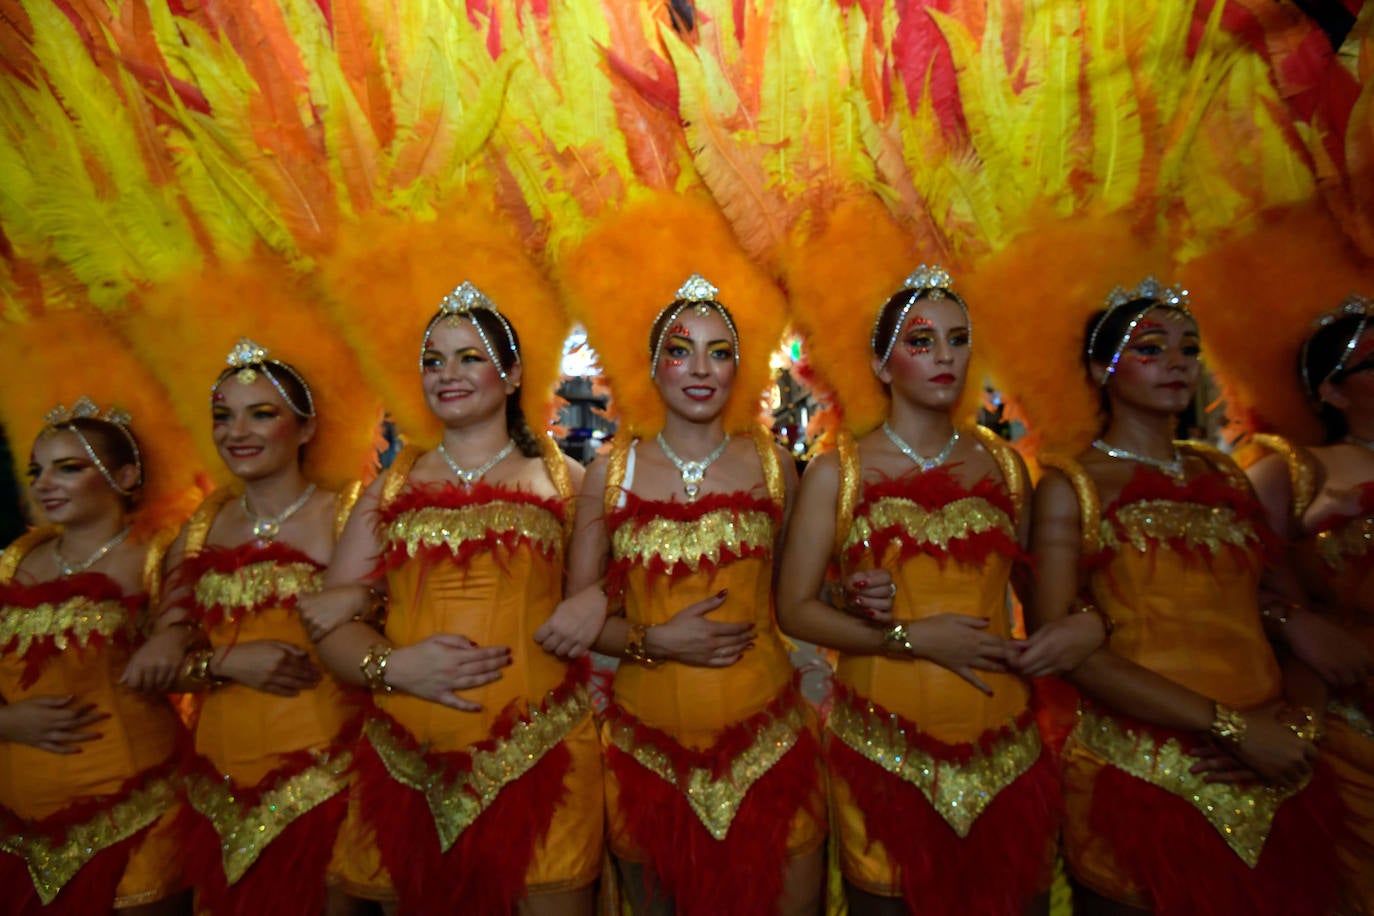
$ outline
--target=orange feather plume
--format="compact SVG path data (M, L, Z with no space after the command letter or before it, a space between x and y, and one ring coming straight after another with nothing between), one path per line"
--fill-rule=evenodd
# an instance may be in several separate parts
M768 359L778 344L787 321L782 293L768 275L741 250L721 212L700 196L658 194L600 222L561 260L558 277L571 318L582 323L614 390L613 408L627 430L636 436L652 433L663 425L664 407L650 376L649 338L652 322L691 273L700 273L718 287L720 301L732 312L740 339L739 368L725 418L728 431L746 430L759 420L759 395L773 377Z

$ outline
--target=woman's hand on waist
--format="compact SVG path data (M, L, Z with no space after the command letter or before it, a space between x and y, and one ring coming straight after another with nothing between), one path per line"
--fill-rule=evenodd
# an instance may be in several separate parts
M284 697L293 697L318 685L322 676L307 650L291 643L275 640L254 640L216 649L209 666L209 673L215 677L231 680L258 691Z
M1003 673L1009 671L1009 663L1017 655L1017 647L1010 641L985 632L989 619L946 612L911 622L907 628L914 657L929 660L953 672L990 697L994 691L974 672L978 670Z
M659 661L669 660L701 667L727 667L736 663L754 645L756 626L749 622L724 622L707 619L707 615L721 607L726 601L727 589L681 610L665 623L648 627L644 635L644 650L652 658Z
M312 642L318 642L343 624L352 620L372 622L380 617L385 599L376 589L361 583L354 583L329 587L315 593L300 596L297 601L297 612Z
M496 681L502 676L502 670L512 663L510 647L504 646L479 647L463 636L456 634L434 634L415 644L396 648L391 652L386 669L386 685L392 688L460 711L479 712L483 707L479 704L456 695L455 691L474 689Z
M109 718L109 714L99 712L94 704L82 702L70 695L63 696L43 695L0 705L0 741L27 745L55 754L70 755L80 753L82 743L99 739L101 734L85 730L98 722Z

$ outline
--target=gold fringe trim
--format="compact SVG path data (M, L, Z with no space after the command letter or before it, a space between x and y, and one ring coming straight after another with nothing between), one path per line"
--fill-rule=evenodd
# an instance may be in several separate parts
M836 703L829 716L828 729L844 744L865 758L918 789L936 811L961 839L967 837L974 823L1000 792L1032 767L1041 754L1042 746L1038 729L1032 724L1022 730L999 739L988 753L978 752L966 763L944 760L913 745L898 717L884 718L870 705L862 711L844 703Z
M242 878L267 847L294 821L347 787L347 772L353 756L345 752L337 754L285 779L261 794L257 804L246 808L240 803L228 778L218 780L204 774L198 774L187 779L186 789L190 805L211 822L221 841L221 858L227 881L232 885Z
M196 602L203 607L246 608L284 602L305 593L317 591L322 583L323 571L312 564L268 561L248 564L228 572L208 571L197 580L194 592Z
M895 527L902 529L906 540L913 544L931 544L943 550L954 540L997 530L1016 542L1017 534L1012 520L1005 512L979 497L964 497L945 504L934 510L926 509L912 500L899 497L886 497L869 505L866 511L854 518L844 548L868 542L875 532Z
M451 781L429 767L422 752L406 746L394 735L388 721L378 718L368 719L363 728L364 734L375 750L392 778L403 785L424 795L432 815L442 851L447 852L463 832L490 806L505 787L528 772L590 713L589 695L585 687L578 687L565 700L529 712L527 719L517 724L511 734L494 748L473 753L470 769Z
M773 518L767 513L757 510L740 511L724 508L705 513L695 522L687 523L675 518L653 517L641 524L637 519L619 525L612 536L613 552L616 559L627 559L646 566L655 556L671 569L681 562L694 572L704 563L719 565L722 553L728 550L738 555L751 551L772 549L775 533Z
M30 608L8 607L0 608L0 646L6 645L13 639L17 639L16 653L22 656L35 639L51 637L58 650L64 650L73 644L84 648L93 636L98 635L108 638L123 632L133 634L135 625L123 604L117 601L94 602L84 597L78 596L57 604L46 603Z
M1215 828L1230 848L1252 869L1257 864L1281 803L1307 786L1310 776L1296 789L1205 782L1203 776L1189 771L1198 758L1186 753L1177 739L1171 738L1161 743L1152 734L1130 731L1111 716L1084 708L1072 736L1083 747L1118 769L1158 787L1188 802Z
M1147 500L1126 505L1116 511L1116 516L1125 532L1125 538L1136 551L1143 553L1148 550L1150 540L1159 543L1181 539L1189 549L1203 546L1215 554L1224 546L1243 548L1259 542L1259 537L1249 522L1240 520L1230 507L1205 505L1167 500ZM1120 543L1115 526L1108 519L1101 522L1101 542L1110 549Z
M403 544L408 556L414 557L422 550L443 546L457 553L465 542L484 540L490 533L505 534L513 531L522 539L532 542L540 552L555 553L562 549L564 528L559 520L546 507L495 500L487 503L456 508L430 506L403 513L386 526L382 538L385 545Z
M1316 537L1316 550L1326 565L1337 572L1343 571L1348 558L1365 556L1374 546L1374 516L1349 521L1335 528L1320 532Z
M714 780L707 768L691 768L684 781L680 778L669 755L654 746L635 742L633 724L608 720L603 725L603 741L620 749L642 766L682 791L689 806L716 841L725 838L750 788L794 747L802 730L807 727L805 712L800 706L793 706L761 727L751 745L731 761L728 772Z
M0 849L25 859L37 895L45 906L51 903L74 876L100 852L127 839L155 822L172 807L177 793L168 778L158 778L135 790L107 810L99 812L83 823L70 827L62 841L55 844L46 837L9 834L0 837Z

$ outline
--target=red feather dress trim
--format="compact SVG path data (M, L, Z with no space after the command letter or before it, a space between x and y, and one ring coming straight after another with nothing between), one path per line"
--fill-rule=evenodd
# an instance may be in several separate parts
M399 914L463 913L510 914L525 895L525 879L539 841L547 834L557 808L567 795L565 779L572 767L572 754L563 740L547 750L529 770L503 785L493 800L458 836L448 850L444 851L426 795L396 780L370 739L358 742L354 773L361 817L375 832L378 851L399 899ZM451 784L473 769L474 755L499 749L518 727L531 719L512 705L493 726L491 737L463 751L435 752L420 744L403 725L379 709L369 713L374 721L383 721L392 739L412 755L422 758L428 784ZM569 701L585 687L588 665L573 665L565 682L547 695L540 709L545 712Z
M1030 767L999 791L962 839L918 788L870 760L833 735L826 742L827 760L832 773L844 779L863 816L867 838L883 845L904 899L915 913L999 915L1024 912L1030 900L1047 890L1054 844L1062 814L1058 775L1052 756L1045 748ZM907 745L940 761L962 765L1034 726L1034 714L1028 709L1011 725L985 731L975 743L947 744L920 731L919 726L837 684L835 701L898 724L905 732Z
M607 531L616 532L624 525L633 530L665 520L690 525L698 523L710 513L727 511L736 522L746 512L765 513L775 527L782 522L782 510L772 499L747 493L710 493L691 503L668 500L648 500L624 490L624 503L606 517ZM678 560L671 564L655 553L646 560L643 556L613 557L607 571L605 589L608 596L613 598L623 595L629 571L636 567L645 567L650 586L662 575L676 580L704 570L711 574L728 564L747 558L767 558L772 554L772 541L765 545L720 545L716 559L701 558L694 563Z
M172 587L193 589L206 574L232 575L256 564L305 565L317 570L323 570L323 565L305 553L288 545L276 541L261 545L249 541L234 547L208 546L184 559L171 577ZM254 602L243 604L214 604L206 606L194 601L188 604L189 617L207 631L225 623L234 623L266 607L294 608L298 595L273 592L262 596Z
M1319 762L1309 787L1281 804L1255 868L1249 868L1205 818L1184 799L1111 765L1104 765L1095 778L1089 816L1090 827L1111 847L1122 870L1145 892L1155 913L1183 916L1313 916L1331 912L1339 882L1333 832L1341 822L1342 808L1329 770ZM1192 736L1174 733L1181 741Z
M788 854L787 842L794 817L819 796L821 746L811 728L801 727L793 747L749 787L724 839L716 840L688 804L680 788L639 763L631 754L612 744L606 746L606 762L619 783L626 831L634 845L646 854L646 879L673 902L676 916L718 916L725 913L774 913L783 890ZM704 770L717 778L727 773L735 759L750 749L759 731L774 720L806 706L794 683L762 711L725 729L711 747L700 751L682 746L669 735L638 720L613 703L605 713L607 720L630 727L634 744L650 746L667 758L682 782L692 770ZM811 811L819 821L824 812Z
M120 585L104 573L89 572L34 584L0 583L0 614L18 616L44 605L56 606L79 599L86 606L109 602L119 605L127 616L127 624L112 634L98 632L82 633L73 625L42 633L13 634L0 648L1 655L19 654L24 663L19 686L26 688L36 683L46 663L69 648L80 656L86 649L97 652L111 646L127 649L134 645L140 611L147 598L144 594L125 595ZM27 644L20 653L20 645L26 640Z
M129 836L98 851L65 884L50 904L44 906L34 885L26 861L22 856L0 849L0 887L5 891L0 897L0 914L7 916L80 916L109 910L131 855L162 816L158 817ZM22 835L41 837L53 844L64 843L72 830L107 818L119 804L135 793L160 781L169 779L176 768L172 761L131 777L116 792L100 797L82 799L41 820L27 821L0 807L0 835L8 839Z

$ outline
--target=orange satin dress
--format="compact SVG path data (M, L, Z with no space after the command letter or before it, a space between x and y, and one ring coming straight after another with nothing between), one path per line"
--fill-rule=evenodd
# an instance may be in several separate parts
M827 723L832 818L845 880L871 894L903 898L921 913L1000 914L1020 912L1051 883L1060 807L1057 772L1032 716L1030 685L1012 674L978 672L994 692L990 697L942 666L929 661L840 654L835 675L836 695ZM1016 522L1024 510L1026 474L1011 448L987 429L976 427L963 432L978 439L997 461L1003 480L985 478L969 489L947 467L864 484L857 448L847 435L840 440L841 483L837 514L837 547L843 575L878 568L889 570L897 589L893 611L895 620L913 622L944 613L989 619L988 633L1009 639L1013 628L1007 593L1014 566L1023 561Z
M378 521L388 586L387 639L400 648L437 634L460 634L480 646L509 646L512 662L493 683L458 694L483 706L480 712L461 711L401 693L374 695L357 754L355 794L331 872L352 896L400 902L403 912L507 913L524 897L580 889L594 882L600 873L603 835L602 773L583 664L570 665L541 650L532 637L562 599L563 559L572 490L561 452L546 438L545 465L561 497L553 499L499 486L410 485L406 478L419 453L412 449L400 454L384 480Z
M606 793L609 846L617 858L644 864L657 887L674 901L678 915L771 912L780 896L787 859L816 849L826 834L814 714L796 688L793 664L773 617L772 584L774 546L783 515L784 492L780 464L770 435L762 429L754 436L766 479L766 493L708 494L694 503L644 500L623 488L630 445L622 439L612 448L605 499L613 555L606 590L632 624L662 625L682 609L726 589L729 597L710 617L721 622L753 622L758 630L754 647L728 669L697 667L670 661L651 666L622 661L613 680L613 697L601 730L607 756Z
M1276 436L1255 436L1257 443L1283 456L1288 466L1293 495L1291 513L1295 529L1305 533L1294 545L1296 570L1312 602L1374 653L1374 482L1365 483L1360 490L1359 507L1352 513L1327 519L1310 532L1303 521L1314 498L1321 468L1313 454ZM1334 772L1346 808L1348 829L1338 844L1343 874L1342 913L1374 916L1374 677L1361 686L1331 697L1326 712L1323 755Z
M1208 783L1189 771L1204 737L1150 725L1086 701L1062 756L1066 816L1063 851L1075 879L1108 898L1151 910L1227 914L1327 913L1335 885L1335 855L1328 826L1340 813L1330 780L1316 776L1297 792L1261 785ZM1231 708L1244 711L1277 703L1281 698L1281 675L1258 611L1258 588L1265 555L1263 514L1241 470L1227 457L1206 445L1178 443L1182 452L1205 459L1214 470L1181 484L1143 466L1111 505L1102 510L1093 479L1073 460L1043 455L1041 464L1062 470L1074 485L1080 504L1084 568L1090 600L1115 623L1107 648L1118 655Z
M59 530L48 527L21 537L0 556L0 694L7 704L39 696L74 696L73 706L92 704L108 718L87 728L101 737L80 745L80 753L63 756L21 744L0 743L0 909L5 914L88 913L144 905L182 891L181 838L173 766L181 725L166 698L131 691L117 683L139 639L144 610L156 592L163 543L150 547L144 595L125 596L117 583L101 573L87 573L30 586L14 583L14 575L25 555L56 537Z
M189 804L198 816L188 848L188 873L197 887L199 908L211 914L288 915L316 911L323 905L326 869L345 809L349 742L345 726L354 713L340 683L326 673L316 687L286 698L231 681L204 694L194 729L195 756L184 777ZM281 641L307 650L314 664L324 670L295 608L299 596L319 589L323 566L299 550L278 542L249 542L230 549L205 543L219 509L239 494L226 489L212 493L187 523L184 557L175 575L189 591L187 612L216 649L261 640ZM360 491L356 484L339 494L335 523L337 537Z

